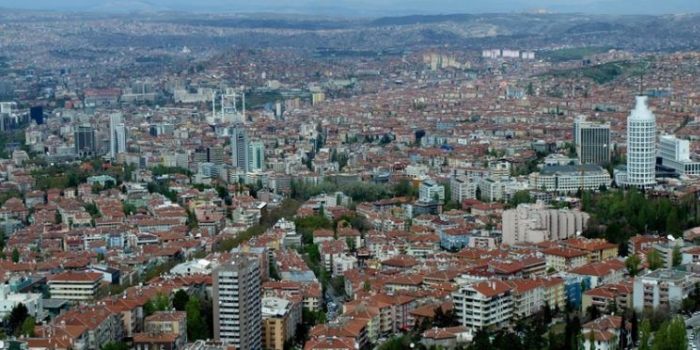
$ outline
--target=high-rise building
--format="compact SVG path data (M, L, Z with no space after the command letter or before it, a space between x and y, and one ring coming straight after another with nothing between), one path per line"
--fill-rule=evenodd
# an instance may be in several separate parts
M123 115L120 113L116 113L111 115L110 116L110 150L109 155L112 160L116 159L118 154L126 152L126 129L125 124L123 120Z
M596 123L586 121L585 116L579 116L576 120L574 126L574 142L578 158L581 164L593 164L604 165L610 162L610 123Z
M240 349L258 350L262 348L262 319L260 263L257 258L241 254L235 254L230 261L220 265L214 270L213 287L213 301L214 335L215 340L230 344Z
M250 153L247 132L244 126L239 124L233 127L231 135L232 161L232 165L237 168L246 172L250 171Z
M94 127L87 125L83 126L78 126L78 127L74 134L74 139L75 153L81 157L91 157L95 155L97 146L95 132Z
M627 120L627 164L625 185L643 188L648 188L655 185L656 159L656 123L655 116L646 104L647 96L636 96L636 106L631 112Z
M261 171L265 169L265 144L261 141L251 141L249 148L251 153L249 156L250 165L249 168L251 170L257 170Z

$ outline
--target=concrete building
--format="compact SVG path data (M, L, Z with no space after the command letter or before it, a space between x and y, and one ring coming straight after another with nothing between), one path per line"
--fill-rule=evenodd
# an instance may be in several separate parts
M44 316L42 294L34 293L11 293L11 285L2 283L4 284L0 284L0 318L4 319L5 317L9 316L14 307L21 303L28 309L28 315L33 317L37 320L42 320Z
M452 297L456 316L462 326L475 329L484 329L492 326L499 327L508 324L513 315L512 287L505 282L498 280L489 280L481 282L466 284L459 287L460 288L452 293Z
M297 325L301 323L301 304L292 302L284 299L273 297L264 297L262 300L262 343L264 349L283 350L285 342L291 339L295 336Z
M680 175L700 175L700 162L691 160L690 155L690 141L679 139L672 135L665 135L660 136L659 153L663 166L673 169Z
M557 209L547 208L542 200L534 204L521 204L515 209L510 209L503 212L503 243L513 245L520 243L540 243L546 241L561 240L576 236L577 232L581 232L586 228L589 217L587 213L573 210Z
M667 269L660 269L642 276L635 279L634 283L633 304L635 310L641 311L645 308L669 307L672 313L680 309L682 300L687 297L694 290L697 279L692 273Z
M110 146L109 155L112 160L116 160L118 154L125 153L126 151L126 129L122 113L117 113L110 115L109 119L110 135Z
M547 166L542 168L540 172L531 173L528 177L529 186L533 189L541 189L549 192L564 193L575 193L580 189L596 191L602 187L609 188L612 181L612 179L608 171L599 165L577 165Z
M239 254L235 254L231 260L217 267L214 271L213 283L214 340L228 343L238 348L256 350L262 349L262 339L261 328L262 320L260 262L256 257Z
M431 179L426 179L421 182L419 186L419 200L423 202L428 202L432 201L436 199L440 201L444 201L445 197L445 190L444 186L440 185L435 181Z
M451 199L459 203L466 199L475 199L476 197L477 182L473 180L466 176L453 176L450 181Z
M88 125L78 126L74 134L74 142L75 152L78 156L83 157L92 157L96 155L97 146L96 137L95 131L93 127Z
M71 271L53 275L48 277L48 282L50 294L53 299L62 299L74 301L89 301L93 300L97 297L102 285L103 274L99 273L85 272L75 272Z
M648 188L655 185L656 148L656 118L646 104L647 96L636 96L636 106L631 112L627 120L627 158L626 177L624 185L642 188Z
M580 116L575 120L574 129L574 143L578 158L581 164L593 164L604 165L610 162L610 123L603 124L586 121L585 116Z

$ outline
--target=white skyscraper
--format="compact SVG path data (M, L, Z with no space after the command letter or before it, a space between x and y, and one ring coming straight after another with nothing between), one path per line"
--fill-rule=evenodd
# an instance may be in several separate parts
M258 170L260 171L265 170L265 154L264 156L265 148L263 141L251 141L250 144L249 149L251 153L249 156L250 166L250 170Z
M111 115L110 116L110 148L109 155L112 160L116 159L118 154L126 152L126 131L125 124L123 120L123 115L120 113L116 113Z
M656 122L655 117L646 104L647 96L636 96L636 106L631 112L627 120L627 171L625 184L629 186L634 186L640 188L648 188L655 185L656 149Z

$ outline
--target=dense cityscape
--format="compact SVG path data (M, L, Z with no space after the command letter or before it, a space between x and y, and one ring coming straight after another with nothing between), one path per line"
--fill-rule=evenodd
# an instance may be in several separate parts
M287 350L405 349L698 350L700 326L700 80L699 15L619 16L552 13L542 9L528 13L360 18L340 18L270 14L212 15L165 12L120 14L83 13L4 9L0 16L0 283L0 349L25 350Z

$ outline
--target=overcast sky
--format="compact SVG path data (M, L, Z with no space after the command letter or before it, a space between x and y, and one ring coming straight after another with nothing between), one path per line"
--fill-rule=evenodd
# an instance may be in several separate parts
M356 16L406 15L411 14L489 13L498 12L502 13L517 12L541 8L545 8L557 12L577 12L615 14L649 14L694 13L700 12L700 0L486 0L331 0L171 0L30 0L26 1L10 0L0 0L0 7L31 9L80 11L151 10L167 10L201 12L279 12L286 13L293 12L313 14L326 14Z

